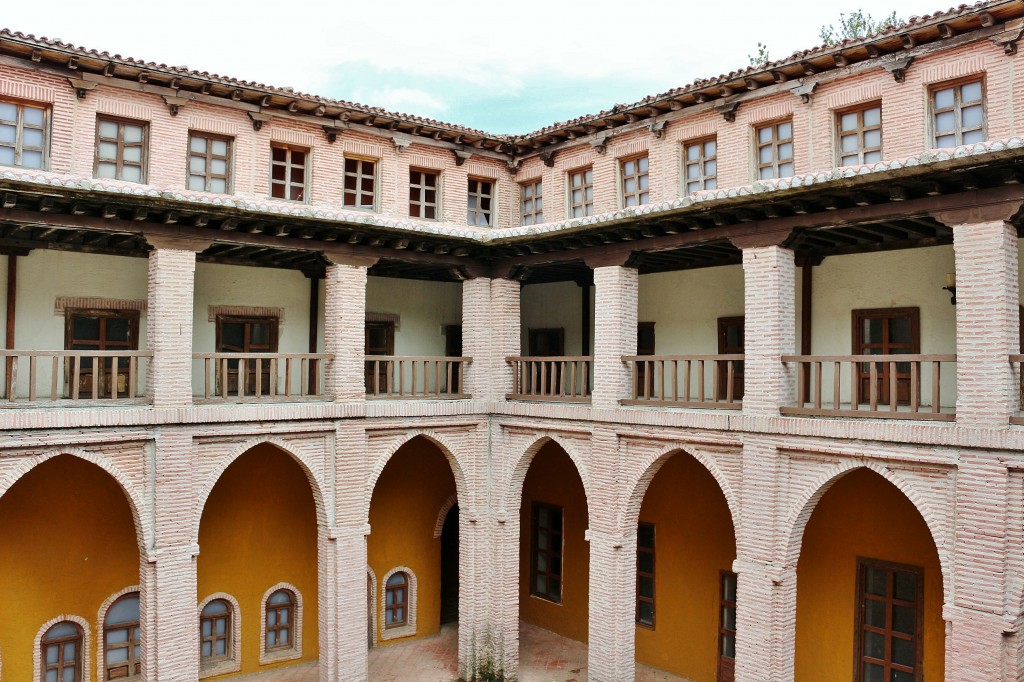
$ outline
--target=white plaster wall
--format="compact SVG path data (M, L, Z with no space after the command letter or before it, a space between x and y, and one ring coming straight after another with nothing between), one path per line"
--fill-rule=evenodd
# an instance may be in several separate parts
M564 349L566 355L590 355L592 348L582 349L582 288L574 282L551 283L527 285L522 288L521 299L521 347L524 355L529 354L529 329L556 328L563 327ZM594 288L590 286L590 337L592 345L594 336Z
M460 283L438 282L379 277L368 277L366 309L367 313L386 313L400 316L395 333L395 354L409 356L442 356L445 350L445 337L442 333L443 325L462 325L462 293Z
M659 355L713 354L718 353L717 318L744 315L744 283L742 266L736 265L643 275L639 276L639 299L638 322L655 322L655 352Z

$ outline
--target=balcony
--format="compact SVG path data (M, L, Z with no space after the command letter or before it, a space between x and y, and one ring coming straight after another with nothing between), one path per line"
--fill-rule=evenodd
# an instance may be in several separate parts
M472 362L472 357L421 356L368 356L365 361L366 392L369 399L464 399L472 397L463 392L464 367Z
M623 405L725 409L737 410L742 408L744 354L719 354L709 355L628 356L621 359L631 367L632 393L630 398L620 401Z
M513 389L505 398L512 400L541 401L553 401L575 403L589 403L592 390L592 378L593 356L514 356L505 358L513 369Z
M6 374L3 391L3 398L8 406L26 407L47 401L61 405L94 406L100 404L141 404L147 402L145 386L146 362L153 357L152 351L14 350L0 350L0 356L5 357Z
M212 403L264 401L281 401L324 400L324 365L334 356L327 354L293 353L193 353L192 357L202 375L201 388L194 386L195 402Z

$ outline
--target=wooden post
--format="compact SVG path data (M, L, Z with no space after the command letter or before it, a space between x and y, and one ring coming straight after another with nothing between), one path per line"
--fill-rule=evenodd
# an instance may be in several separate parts
M16 304L17 292L17 256L11 253L7 258L8 267L7 276L6 321L6 349L13 350L15 345ZM9 388L11 384L11 375L16 357L8 357L6 362L5 377L5 386Z

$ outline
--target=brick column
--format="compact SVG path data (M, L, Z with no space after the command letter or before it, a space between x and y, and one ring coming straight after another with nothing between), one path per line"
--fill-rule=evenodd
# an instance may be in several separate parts
M144 679L174 682L193 682L198 679L199 659L196 636L198 629L196 556L199 550L191 534L194 527L185 520L191 520L195 512L191 437L188 433L161 428L157 431L152 453L155 462L154 519L154 544L142 559L140 592L142 603Z
M631 394L632 378L630 367L622 361L622 357L636 354L638 303L638 271L634 268L613 265L594 268L595 307L594 371L592 405L599 408L616 409L620 400L628 398Z
M334 565L334 576L324 576L329 581L332 577L335 588L336 619L330 631L322 634L334 640L330 644L334 654L331 658L335 666L335 675L325 677L321 670L321 679L340 680L366 680L368 675L367 634L369 625L367 615L367 566L366 535L371 531L367 523L341 525L336 530Z
M966 223L971 216L946 216L953 229L956 277L957 422L963 425L986 427L1006 427L1010 416L1016 413L1019 405L1018 377L1006 356L1019 352L1019 332L1018 251L1016 230L1010 223L1000 220Z
M147 235L146 239L154 248L149 257L147 327L147 346L154 354L147 367L146 391L155 407L173 407L190 405L192 401L192 358L194 279L196 263L196 252L204 250L211 242L178 238Z
M520 307L520 281L497 278L478 277L463 282L463 354L473 360L466 368L464 380L465 392L478 399L489 400L500 400L512 390L512 370L505 357L520 355L521 326Z
M788 234L784 235L759 235L755 238L734 239L733 243L743 250L745 306L745 347L743 411L748 414L777 415L780 406L790 404L795 398L795 371L782 364L780 356L795 353L795 267L793 251L779 246Z
M365 317L367 274L368 269L376 259L359 259L328 252L327 256L332 264L327 267L325 277L325 315L324 344L325 352L334 356L328 361L325 374L325 392L336 401L365 401Z

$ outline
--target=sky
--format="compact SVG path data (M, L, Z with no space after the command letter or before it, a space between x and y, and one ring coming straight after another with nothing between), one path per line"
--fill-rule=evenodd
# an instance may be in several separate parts
M691 0L518 0L514 2L490 0L248 0L105 0L100 5L73 0L5 1L0 26L124 56L199 70L436 119L494 133L526 133L557 122L592 113L747 66L759 42L766 44L773 60L820 44L821 25L836 23L840 12L860 9L878 20L895 10L902 19L949 9L947 0L851 0L849 4L816 0L695 2Z

